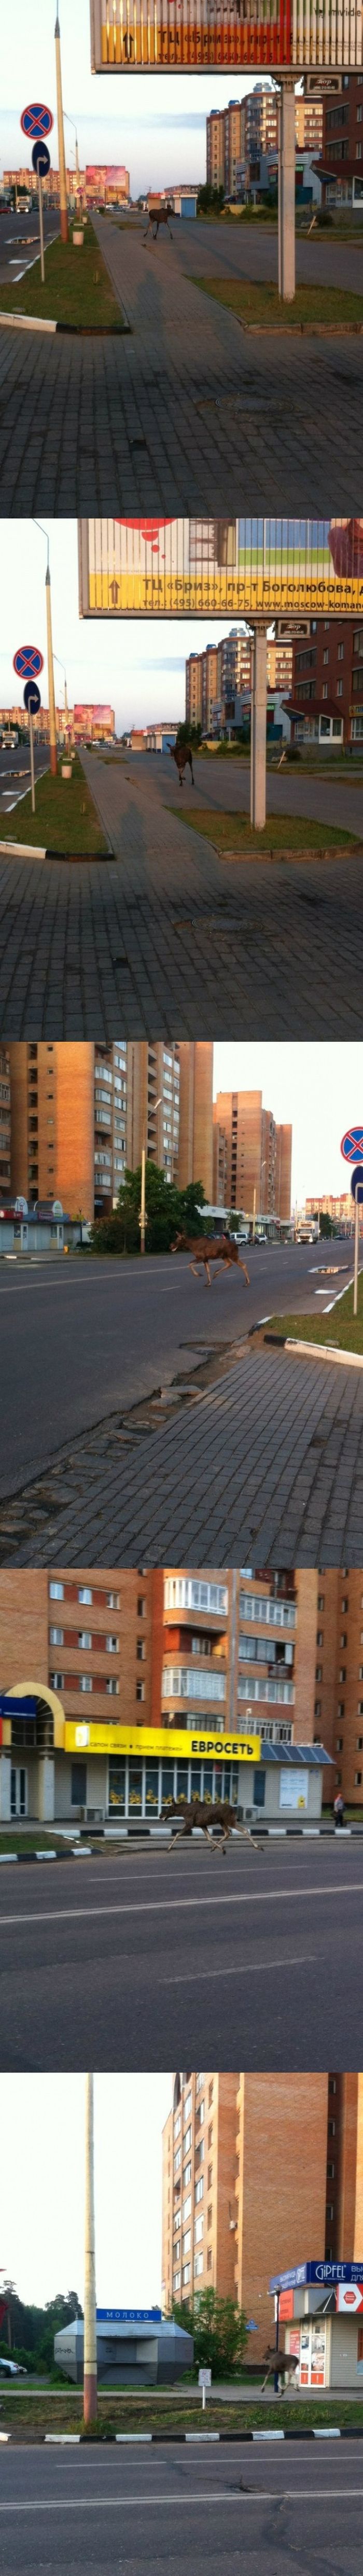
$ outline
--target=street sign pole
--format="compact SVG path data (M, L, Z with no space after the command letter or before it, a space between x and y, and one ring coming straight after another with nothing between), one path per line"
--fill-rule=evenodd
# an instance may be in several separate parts
M30 752L31 782L31 793L32 813L35 813L35 783L34 760L33 716L31 706L29 706L28 714L29 716L29 730Z
M44 252L44 239L43 216L42 191L42 180L40 168L38 168L38 190L39 212L40 247L41 267L41 276L43 285L45 281Z
M354 1255L354 1303L353 1307L354 1317L357 1315L358 1295L358 1264L359 1242L359 1198L357 1189L355 1197L355 1232Z

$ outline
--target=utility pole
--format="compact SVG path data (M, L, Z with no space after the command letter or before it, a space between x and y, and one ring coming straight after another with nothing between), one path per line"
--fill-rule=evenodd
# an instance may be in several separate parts
M55 28L57 111L59 165L60 191L60 224L61 238L63 242L68 242L68 215L66 169L63 114L59 17L57 12Z
M282 82L278 106L278 286L279 296L282 300L293 301L295 294L295 91L293 82L285 77Z
M97 2337L96 2314L95 2247L94 2189L94 2128L93 2075L87 2073L85 2081L86 2086L85 2107L85 2275L84 2298L84 2423L89 2424L97 2418Z
M50 566L48 561L46 576L46 606L47 628L48 674L49 731L50 749L50 768L53 775L57 774L57 747L53 657L52 636L51 603Z
M251 753L250 776L250 822L254 829L263 829L266 819L266 721L267 699L267 621L255 621L253 636L251 681Z

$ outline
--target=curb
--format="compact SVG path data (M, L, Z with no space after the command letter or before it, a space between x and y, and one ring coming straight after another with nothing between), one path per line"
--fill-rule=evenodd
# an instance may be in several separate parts
M104 852L72 852L34 845L20 844L12 840L0 839L0 854L33 860L37 859L69 864L85 864L102 863L115 859L116 855L110 847Z
M74 325L40 317L25 316L20 313L0 313L0 327L19 329L66 336L72 336L76 339L85 338L110 338L118 340L122 337L131 335L131 325L126 318L118 327L97 325Z
M207 2442L237 2444L255 2442L313 2441L339 2438L347 2440L363 2439L363 2426L355 2428L353 2426L344 2428L332 2426L297 2427L286 2429L278 2427L265 2430L250 2430L227 2432L149 2432L114 2434L105 2434L97 2444L93 2437L83 2433L75 2434L64 2434L48 2433L40 2437L40 2443L62 2446L70 2445L75 2446L102 2447L111 2443L122 2444L175 2444ZM0 2438L8 2441L12 2436L4 2433Z
M288 323L248 323L238 315L235 315L240 327L246 336L280 336L285 330L289 330L289 336L294 337L302 336L332 338L338 338L349 336L360 336L363 332L363 322L355 322L332 325L315 323L306 324L302 321L289 327ZM233 311L233 306L226 309Z
M363 1355L340 1349L334 1345L316 1344L307 1340L300 1340L296 1338L274 1334L264 1334L264 1343L307 1357L313 1357L346 1366L351 1366L361 1369L363 1365Z
M325 1841L332 1839L354 1838L357 1842L363 1839L363 1825L348 1825L340 1828L333 1825L295 1825L287 1826L258 1824L258 1834L260 1842L270 1839L321 1839ZM93 1845L70 1845L59 1851L53 1849L23 1853L12 1851L0 1853L0 1866L13 1864L28 1865L39 1862L62 1862L74 1858L99 1857L100 1842ZM146 1837L136 1843L136 1836L134 1846L139 1853L144 1848ZM121 1844L135 1840L125 1835L120 1837ZM151 1826L147 1838L153 1840L153 1830ZM165 1847L160 1841L160 1850ZM102 1836L102 1847L106 1838Z

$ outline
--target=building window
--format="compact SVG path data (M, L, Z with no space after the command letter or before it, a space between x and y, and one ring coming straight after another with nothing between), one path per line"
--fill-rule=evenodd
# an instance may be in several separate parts
M203 2236L204 2228L204 2219L202 2214L195 2221L195 2241L196 2243L200 2242Z
M321 1700L316 1700L314 1704L314 1714L316 1718L320 1718L321 1714Z
M186 2133L184 2140L184 2153L189 2151L191 2147L191 2128L189 2127Z
M325 1596L322 1594L318 1594L318 1601L317 1605L318 1607L318 1611L321 1612L324 1610L325 1602Z
M59 1671L51 1672L50 1679L50 1686L55 1690L62 1691L65 1686L65 1674Z
M191 2163L189 2162L185 2167L183 2175L183 2182L185 2188L191 2179Z
M139 1596L137 1600L137 1614L138 1618L144 1618L146 1611L146 1596Z
M115 1678L106 1679L106 1695L115 1696L119 1694L119 1681Z
M106 1651L113 1654L118 1651L119 1643L119 1637L116 1635L106 1634L105 1645Z
M183 2286L186 2286L190 2282L191 2274L191 2266L189 2262L183 2266L182 2278Z
M71 1804L80 1805L86 1805L86 1793L87 1775L86 1764L82 1762L74 1761L71 1766Z
M82 1586L78 1588L78 1598L79 1602L88 1605L92 1605L93 1596L92 1589L87 1586Z
M189 2194L183 2202L182 2213L183 2222L184 2224L190 2215L191 2211L191 2197Z
M136 1701L140 1702L144 1700L145 1692L143 1683L137 1682L136 1687Z
M317 1630L317 1645L320 1649L323 1645L324 1639L322 1630Z
M182 2150L178 2149L174 2158L174 2175L181 2166L181 2151Z
M203 2253L195 2255L194 2262L194 2272L195 2276L200 2275L203 2271Z
M146 1648L144 1642L138 1638L136 1648L136 1656L137 1660L141 1661L145 1660L146 1656Z
M64 1586L62 1582L54 1581L50 1581L49 1586L49 1597L51 1598L64 1600Z
M60 1628L51 1626L49 1634L50 1645L63 1646L64 1642L64 1631Z
M87 1650L91 1650L92 1646L92 1635L90 1631L84 1630L78 1633L78 1645L79 1649Z
M322 1666L317 1664L315 1674L315 1679L319 1684L322 1680Z
M79 1688L82 1693L91 1695L93 1687L93 1682L91 1674L83 1674L79 1676Z
M207 2271L212 2271L212 2250L210 2246L207 2250Z
M355 1780L355 1785L361 1785L362 1779L362 1774L361 1770L355 1772L354 1778Z
M197 2182L195 2186L195 2202L198 2203L203 2198L204 2190L204 2180L202 2176Z
M191 2230L187 2230L183 2239L182 2247L183 2255L185 2255L189 2252L191 2244Z
M110 1592L106 1594L106 1606L111 1609L118 1610L120 1606L120 1600L119 1595L115 1592Z

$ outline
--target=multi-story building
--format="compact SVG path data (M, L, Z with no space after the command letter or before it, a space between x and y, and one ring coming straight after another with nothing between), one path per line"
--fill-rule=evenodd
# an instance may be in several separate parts
M86 205L119 203L130 198L130 176L124 165L87 165L83 170L66 169L67 196L73 201L80 194ZM29 196L37 194L37 173L25 166L21 168L4 172L3 188L5 192L10 189L25 190ZM59 173L57 169L50 168L46 181L45 197L59 204Z
M324 704L327 710L326 733L330 727L330 710L335 711L336 739L342 730L342 739L347 742L363 739L363 619L311 619L307 638L294 640L291 691L291 702L297 714L301 709L306 734L314 739L321 714L324 721Z
M342 75L341 95L324 98L322 136L320 148L320 162L323 204L363 207L363 72Z
M353 1204L351 1192L335 1195L326 1193L322 1196L313 1198L308 1196L305 1201L305 1214L307 1219L316 1215L327 1214L335 1224L353 1222Z
M163 2129L162 2299L167 2311L174 2301L186 2304L209 2285L222 2297L232 2297L256 2326L247 2348L251 2360L258 2360L273 2337L273 2308L269 2290L269 2279L280 2270L293 2268L311 2254L331 2262L360 2258L363 2220L363 2076L358 2073L220 2073L181 2073L174 2076L172 2108Z
M192 653L186 661L186 721L193 725L201 724L203 731L221 732L234 718L236 700L251 687L251 638L244 626L232 628L227 636L222 637L217 647L209 646L199 653ZM292 639L270 637L267 646L267 685L280 690L291 687L293 662Z
M87 1766L84 1749L85 1721L90 1720L106 1750L117 1723L133 1730L151 1725L160 1712L161 1649L157 1611L161 1578L148 1572L62 1568L53 1573L26 1570L21 1580L12 1570L0 1577L0 1651L1 1689L8 1692L28 1674L60 1698L66 1722L77 1739L71 1753L64 1747L57 1760L56 1809L58 1816L76 1815L87 1802ZM45 1731L43 1721L37 1716L32 1735L27 1721L14 1721L11 1760L11 1813L46 1813L53 1747ZM108 1765L108 1808L111 1817L118 1800L120 1763L113 1763L111 1750ZM92 1805L98 1805L102 1764L95 1754L88 1786ZM137 1795L138 1763L130 1781L130 1799ZM39 1797L39 1773L43 1788Z
M0 1044L0 1194L3 1201L9 1200L11 1187L11 1102L9 1052L5 1044Z
M127 1168L139 1168L143 1143L148 1157L183 1187L200 1179L208 1202L211 1197L213 1150L212 1092L213 1043L137 1043L120 1040L111 1044L12 1043L10 1050L12 1097L11 1136L11 1188L13 1196L23 1193L29 1204L59 1199L67 1214L92 1217L110 1209L116 1201Z
M334 1792L341 1786L346 1801L353 1806L363 1806L363 1569L323 1569L317 1576L317 1614L314 1725L318 1730L334 1765Z
M212 111L206 122L207 182L215 188L222 186L226 195L234 195L236 165L242 149L243 109L240 102L230 101L227 108L218 112Z
M218 1093L213 1110L215 1146L214 1153L214 1199L216 1204L223 1171L225 1195L220 1203L250 1216L254 1213L276 1215L283 1219L290 1218L292 1130L290 1126L277 1127L273 1115L262 1107L262 1092Z
M107 740L113 742L115 735L115 712L109 705L85 704L72 706L57 704L55 710L57 739L62 743L65 734L69 743L77 745L77 742L94 743ZM28 719L24 704L0 709L0 729L5 732L14 729L24 733L28 728ZM41 704L33 723L34 738L36 742L49 741L49 708Z
M213 111L207 119L207 182L216 187L223 186L225 195L232 198L239 193L239 175L243 167L245 183L249 186L263 158L271 152L277 152L278 136L278 103L275 89L266 81L259 81L245 96L242 101L230 101L227 110ZM323 103L295 95L295 133L298 150L321 152L323 138Z

